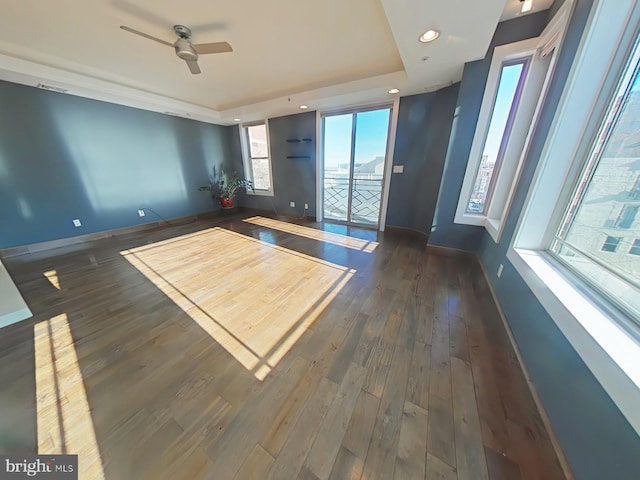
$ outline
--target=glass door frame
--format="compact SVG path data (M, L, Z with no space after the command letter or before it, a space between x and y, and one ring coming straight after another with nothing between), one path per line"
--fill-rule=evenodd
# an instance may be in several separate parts
M389 109L390 111L384 167L383 172L381 198L377 225L370 225L334 219L329 219L332 222L365 228L375 228L380 231L384 231L385 229L389 190L392 170L399 109L399 97L392 102L326 110L316 112L316 160L316 221L324 221L324 118L337 115L354 114L377 110ZM358 116L354 115L352 124L351 141L350 166L354 167L355 150L356 120ZM350 218L353 184L353 177L349 182L347 218Z

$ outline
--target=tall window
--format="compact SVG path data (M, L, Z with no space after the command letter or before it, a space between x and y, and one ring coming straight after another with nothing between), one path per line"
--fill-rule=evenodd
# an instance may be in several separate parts
M495 47L471 149L454 221L463 224L483 226L497 243L502 233L526 153L553 74L569 16L569 8L561 7L540 37Z
M273 195L273 190L268 129L266 122L259 122L261 123L248 124L241 126L241 131L243 139L243 152L245 172L245 176L253 182L253 192L248 190L247 193L252 194Z
M640 304L640 262L639 221L632 207L640 205L635 198L636 181L640 172L640 144L638 134L640 112L637 47L640 18L640 3L635 0L594 0L590 15L558 103L548 106L556 112L522 208L518 213L518 225L506 255L513 267L636 431L640 432ZM571 8L571 0L566 0L560 9Z
M617 92L610 105L604 121L557 231L549 251L561 261L634 317L640 319L640 258L626 254L635 252L635 241L640 235L640 222L637 218L640 207L640 200L629 194L635 187L635 182L640 172L640 138L637 124L640 117L640 59L634 59L627 68Z
M505 62L502 66L498 86L493 104L493 108L483 149L480 163L473 188L467 206L467 213L484 213L495 183L496 173L504 156L506 146L513 124L524 80L529 59L518 59L511 62Z

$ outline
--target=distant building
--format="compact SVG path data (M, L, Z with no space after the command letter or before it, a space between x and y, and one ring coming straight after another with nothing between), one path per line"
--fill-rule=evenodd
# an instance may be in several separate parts
M593 173L591 185L585 193L581 208L576 215L566 238L568 242L606 265L632 276L636 275L640 268L640 223L638 219L640 211L640 92L632 92L607 144L603 145L604 150L599 164Z
M377 175L382 176L384 172L385 156L376 156L374 159L366 163L356 165L354 170L356 174L364 174Z

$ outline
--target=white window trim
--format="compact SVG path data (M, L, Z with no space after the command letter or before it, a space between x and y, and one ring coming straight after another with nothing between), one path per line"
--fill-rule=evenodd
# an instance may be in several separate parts
M455 223L484 226L496 244L500 240L516 187L545 98L547 89L554 72L555 66L573 6L573 0L567 0L559 10L539 37L496 47L494 51L473 141L454 220ZM467 207L476 178L485 144L486 136L492 116L495 99L504 62L531 57L524 85L520 96L518 108L504 153L501 166L495 174L493 195L486 205L485 212L480 214L467 212ZM546 53L553 52L548 68L542 69L540 55L542 51Z
M595 0L583 38L567 82L511 244L506 256L568 340L635 430L640 434L640 340L638 328L592 293L585 293L585 286L544 251L549 245L562 213L558 206L566 205L581 169L582 161L587 155L604 114L612 97L603 93L615 91L618 74L626 63L628 52L635 42L640 16L640 6L636 0Z
M268 118L263 121L254 122L238 125L241 142L241 147L245 177L253 182L253 170L250 162L251 160L248 142L249 142L248 133L246 128L257 125L264 124L266 129L267 146L270 181L270 189L268 190L249 189L246 190L247 195L274 197L274 180L272 170L272 161L270 135Z

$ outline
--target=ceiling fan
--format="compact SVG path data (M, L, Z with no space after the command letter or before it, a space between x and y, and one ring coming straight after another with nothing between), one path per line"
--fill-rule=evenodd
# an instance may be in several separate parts
M202 44L192 44L190 39L192 33L190 29L182 25L175 25L173 28L178 38L174 43L165 41L126 26L120 26L121 29L143 37L174 48L177 56L185 61L192 74L200 74L201 71L197 62L199 55L229 52L234 51L228 42L218 42Z

